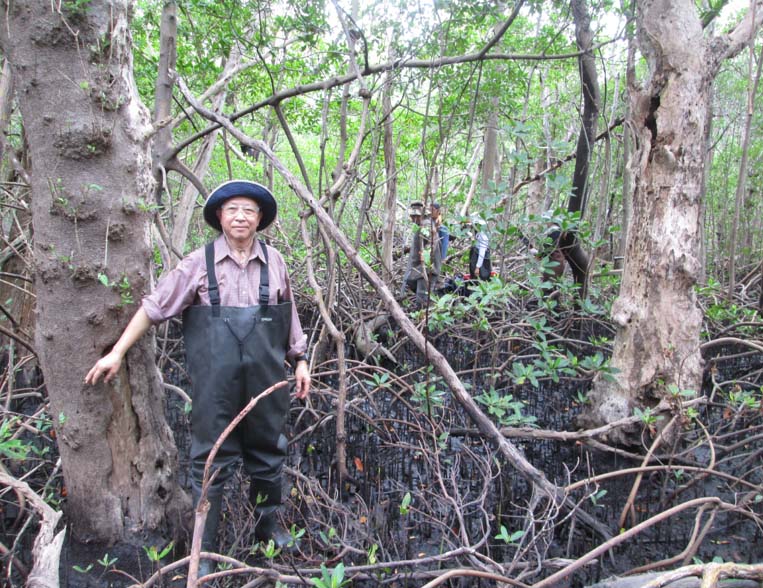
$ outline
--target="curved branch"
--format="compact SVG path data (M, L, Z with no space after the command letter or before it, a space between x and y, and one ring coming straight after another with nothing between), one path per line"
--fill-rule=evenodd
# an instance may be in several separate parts
M724 502L719 497L701 497L678 505L660 513L625 531L607 541L580 557L571 564L532 586L532 588L548 588L555 585L558 581L584 566L589 562L657 523L664 521L684 510L705 505L713 505L717 508L728 510L737 510L738 506Z

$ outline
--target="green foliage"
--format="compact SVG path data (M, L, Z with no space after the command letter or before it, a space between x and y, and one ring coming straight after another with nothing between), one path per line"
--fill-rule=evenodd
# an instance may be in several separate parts
M514 284L504 283L500 279L494 278L486 281L480 281L473 285L473 290L468 297L461 296L451 293L447 293L435 299L432 304L429 311L429 328L433 331L438 331L446 329L457 323L469 324L476 330L486 332L491 331L491 321L496 320L501 320L505 310L518 296L519 287Z
M131 292L132 288L129 280L126 275L123 275L119 282L114 282L110 280L107 274L100 272L97 276L98 281L105 287L117 290L120 296L120 307L128 306L134 303L134 300Z
M590 495L589 494L589 498L595 507L604 507L598 502L607 494L607 490L602 489Z
M72 568L76 571L83 574L89 573L93 568L94 564L90 563L84 568L78 565L73 565Z
M443 406L447 393L443 390L438 389L436 378L432 378L427 381L416 382L413 387L413 391L411 397L411 401L421 407L421 410L430 415L434 408Z
M517 385L522 385L528 381L532 386L537 388L540 385L537 378L545 375L540 371L532 364L526 365L520 362L513 362L512 366L512 370L510 375L513 381Z
M399 511L402 516L406 516L409 514L412 501L412 497L410 492L406 492L399 506Z
M303 528L298 528L293 523L289 531L290 531L291 539L288 545L291 546L298 544L304 536L307 531Z
M14 439L12 430L19 421L18 417L14 417L8 418L4 415L0 428L0 456L15 460L25 460L30 450L29 445L18 439Z
M516 545L517 543L525 534L524 530L519 530L509 533L508 529L503 525L501 525L499 534L495 536L495 538L504 541L508 545Z
M107 570L115 564L119 559L115 557L111 558L108 553L105 553L103 557L97 561L101 566Z
M496 418L499 425L504 426L517 426L526 425L533 426L537 420L535 416L522 414L524 403L518 400L515 400L511 394L500 395L492 386L489 391L475 397L476 401L486 406L488 413Z
M262 543L258 544L259 549L263 556L269 560L272 560L280 554L281 549L277 547L274 540L270 538L266 543Z
M84 16L86 12L90 10L90 4L91 0L64 0L61 6L64 13L74 18Z
M664 418L662 415L656 415L649 406L647 407L642 410L642 409L638 407L634 407L634 416L638 417L641 421L646 427L651 428L660 420Z
M696 391L688 389L683 389L679 388L676 384L669 384L667 387L667 391L672 397L677 398L681 398L690 399L696 397Z
M345 572L344 564L340 562L334 569L328 569L325 564L321 564L321 578L312 578L311 581L316 588L340 588L349 584L350 580L344 578Z
M159 205L155 203L146 202L143 198L139 198L137 202L138 211L139 210L142 212L151 214L162 209Z
M575 402L579 405L583 406L590 403L590 399L587 393L586 393L581 390L577 390L575 397Z
M367 561L368 565L374 565L378 562L377 554L376 556L379 546L375 543L369 547L367 551Z
M763 397L763 388L756 391L744 389L735 384L727 393L729 403L732 409L737 412L748 411L756 411L761 409L761 401Z
M172 541L166 546L160 550L160 548L156 546L143 546L144 551L151 562L156 563L160 562L163 559L171 552L174 546L174 541Z
M327 547L335 547L338 545L337 540L337 532L335 528L331 527L328 532L320 531L319 536L323 542Z
M578 367L589 375L598 374L603 378L609 381L614 381L614 377L620 370L609 365L609 359L605 358L601 352L597 352L594 354L586 357L578 362Z
M385 389L389 388L390 384L390 376L389 372L375 372L371 374L371 379L364 382L367 387L371 389Z

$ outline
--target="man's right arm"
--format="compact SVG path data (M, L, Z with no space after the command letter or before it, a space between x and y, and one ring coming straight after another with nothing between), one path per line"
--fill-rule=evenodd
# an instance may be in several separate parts
M152 324L148 316L142 306L135 314L110 352L100 359L87 374L84 380L86 384L97 384L101 376L104 375L104 381L108 382L116 375L120 368L124 356L133 344L136 342L148 331Z

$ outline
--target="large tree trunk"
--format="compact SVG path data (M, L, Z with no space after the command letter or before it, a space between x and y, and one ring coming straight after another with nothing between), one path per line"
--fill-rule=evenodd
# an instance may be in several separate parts
M161 382L154 363L152 339L146 337L130 351L115 384L86 387L82 381L88 369L116 339L135 309L130 297L138 303L149 282L149 214L142 211L137 201L150 199L153 186L147 137L150 116L139 100L132 75L132 60L126 1L91 0L85 4L62 3L60 13L49 2L17 1L4 9L0 43L13 68L18 100L30 146L32 165L32 207L35 238L37 313L36 346L45 378L68 493L66 506L73 532L80 539L115 541L139 530L160 528L185 502L176 481L176 449L165 421ZM99 273L121 286L106 287L99 280Z
M703 37L702 24L692 0L640 0L637 4L637 24L640 49L649 64L649 76L642 87L630 87L630 127L634 132L634 145L629 167L633 177L633 219L628 231L625 264L620 294L611 311L617 327L611 366L618 370L616 381L598 380L592 393L590 408L582 423L587 425L610 422L631 414L634 405L651 406L667 395L668 386L699 391L701 385L702 361L699 350L702 314L696 303L694 287L700 273L701 178L705 161L704 142L711 86L721 60L741 48L750 28L749 18L728 36L707 41ZM615 437L627 442L627 435L622 432Z

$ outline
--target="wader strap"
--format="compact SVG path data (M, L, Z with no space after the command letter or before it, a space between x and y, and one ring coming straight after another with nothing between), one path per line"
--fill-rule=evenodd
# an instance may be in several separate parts
M214 266L214 242L208 242L205 248L205 252L208 283L208 291L213 317L219 317L220 313L220 298L219 289Z
M267 245L262 241L260 241L261 250L265 261L261 266L259 293L259 302L261 306L267 306L269 303L269 281L268 262Z
M206 245L205 250L208 284L208 290L213 316L220 317L220 300L219 288L216 276L214 262L214 242L211 242ZM261 264L259 295L259 304L266 307L269 303L269 284L268 259L267 248L264 242L260 241L261 248L265 262Z

